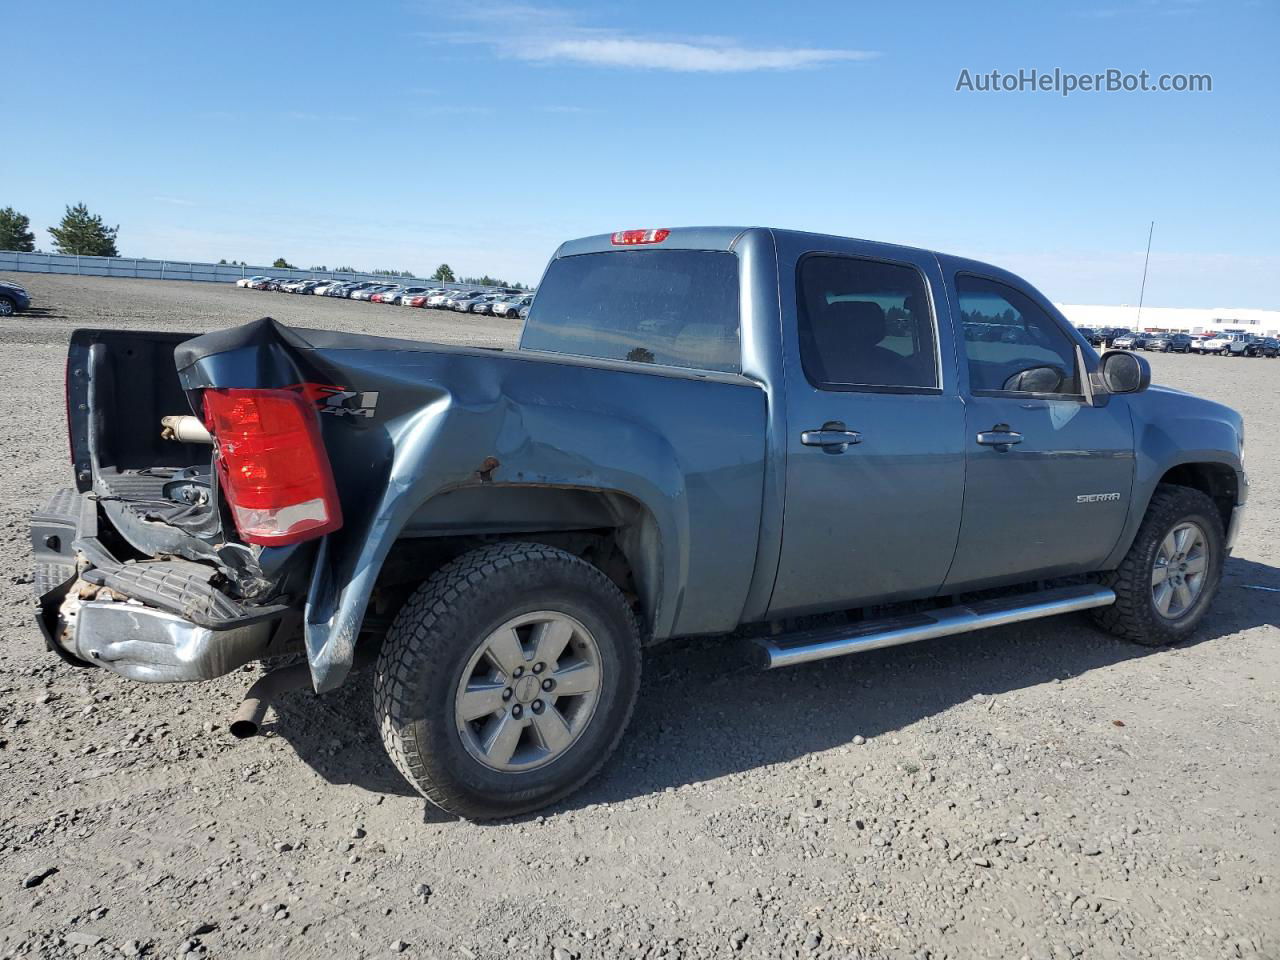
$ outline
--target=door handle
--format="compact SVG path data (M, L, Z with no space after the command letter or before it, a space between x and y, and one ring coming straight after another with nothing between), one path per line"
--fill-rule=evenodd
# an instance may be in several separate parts
M992 446L999 452L1007 452L1010 446L1022 442L1023 438L1022 434L1012 431L1007 424L997 424L990 430L977 433L976 441L979 445Z
M862 442L862 436L859 432L847 430L843 422L835 421L828 421L820 429L806 430L801 433L801 441L803 445L821 447L825 453L843 453L849 445Z

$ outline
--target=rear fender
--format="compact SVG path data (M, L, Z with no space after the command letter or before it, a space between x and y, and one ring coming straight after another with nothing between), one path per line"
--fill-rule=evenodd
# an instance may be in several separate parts
M640 505L649 521L631 534L632 548L653 586L644 600L651 628L658 637L668 634L679 607L687 571L688 523L684 479L669 443L653 431L587 410L525 406L496 395L483 409L446 392L414 413L387 424L392 454L386 482L371 510L323 543L314 572L305 617L306 645L317 692L338 687L349 672L366 607L386 557L412 520L430 515L428 506L455 491L485 487L487 497L542 488L591 491L621 496ZM533 437L557 437L554 444Z

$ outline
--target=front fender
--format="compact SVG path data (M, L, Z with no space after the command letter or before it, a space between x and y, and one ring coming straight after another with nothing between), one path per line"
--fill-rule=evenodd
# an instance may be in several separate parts
M1135 451L1135 472L1131 505L1122 534L1104 567L1111 570L1123 560L1145 515L1148 504L1162 478L1178 466L1206 464L1228 468L1236 475L1237 504L1242 504L1248 494L1242 459L1243 422L1239 414L1226 406L1168 388L1153 387L1143 393L1127 397L1134 423Z

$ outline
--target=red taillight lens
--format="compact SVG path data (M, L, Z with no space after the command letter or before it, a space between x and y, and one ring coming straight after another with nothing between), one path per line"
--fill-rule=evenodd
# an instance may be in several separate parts
M648 229L626 230L617 232L612 235L612 245L632 245L662 243L669 235L671 230L664 228Z
M316 537L341 527L342 519L330 464L322 443L316 411L298 391L277 389L209 389L204 392L205 421L216 442L219 474L238 530L245 541L265 545L282 545Z

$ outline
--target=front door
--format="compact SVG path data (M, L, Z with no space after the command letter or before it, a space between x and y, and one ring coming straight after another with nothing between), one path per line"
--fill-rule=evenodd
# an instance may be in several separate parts
M1110 397L1105 406L1093 407L1082 394L1075 342L1057 321L1026 292L992 278L962 272L954 275L954 293L967 376L965 437L966 475L962 524L957 552L947 584L948 592L1097 570L1116 544L1126 518L1134 470L1133 435L1126 397Z
M907 252L904 260L877 259L878 247L850 242L848 251L789 257L778 251L783 302L796 305L796 323L783 323L787 416L785 504L781 553L769 614L774 617L855 607L869 603L933 595L944 581L957 541L964 482L964 409L951 368L939 359L952 354L940 271L932 258ZM944 322L940 337L935 301L943 312Z

